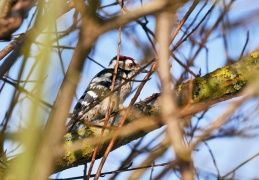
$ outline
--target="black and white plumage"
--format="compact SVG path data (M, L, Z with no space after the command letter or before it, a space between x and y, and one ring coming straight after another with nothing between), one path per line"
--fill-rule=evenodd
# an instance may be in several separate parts
M115 81L114 89L118 89L112 93L111 92L113 75L116 64L117 55L110 61L108 68L104 69L94 76L94 77L90 82L86 90L79 100L75 106L73 111L72 120L69 122L70 126L67 132L74 132L78 130L82 124L78 121L74 120L76 119L82 121L89 121L93 122L96 120L101 119L105 117L107 106L108 108L109 97L111 97L111 103L113 103L113 111L117 111L123 107L122 103L129 95L132 89L133 79L132 77L140 68L139 64L132 58L127 56L119 56L118 69ZM127 83L121 86L121 84L128 80L130 80Z

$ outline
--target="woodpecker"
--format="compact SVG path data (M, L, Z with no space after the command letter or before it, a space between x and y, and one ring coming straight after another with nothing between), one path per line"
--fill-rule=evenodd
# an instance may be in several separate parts
M113 106L112 112L115 112L123 108L123 104L124 100L128 97L132 90L133 81L136 77L131 77L137 73L141 67L133 58L126 56L120 55L118 63L118 69L115 81L114 88L115 91L111 91L112 86L112 82L117 59L116 55L110 62L108 68L104 69L97 74L93 77L85 91L75 106L73 112L71 121L68 124L68 132L76 132L79 128L84 126L80 121L84 122L89 121L95 123L99 120L105 117L106 111L109 104L109 98L111 98L111 103ZM146 73L147 71L143 69L142 73ZM126 80L127 84L123 84Z

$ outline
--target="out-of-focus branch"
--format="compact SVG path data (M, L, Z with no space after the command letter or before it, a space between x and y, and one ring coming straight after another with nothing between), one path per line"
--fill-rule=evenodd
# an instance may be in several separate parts
M12 33L16 31L21 25L23 21L28 15L28 13L32 6L34 5L35 1L36 0L17 0L19 1L11 0L8 0L1 2L0 7L1 12L0 17L0 40L10 40Z
M149 15L154 14L163 10L166 8L170 7L171 5L166 2L162 1L153 1L155 2L148 3L143 6L140 8L134 10L122 15L105 21L99 22L99 26L100 27L96 28L96 33L101 34L102 34L108 31L115 29L141 17ZM17 58L20 54L20 50L26 36L24 36L18 41L22 43L17 43L13 46L10 48L14 49L14 53L10 54L10 56L15 56L9 58L9 55L6 59L0 68L0 77L1 77L5 74L7 70L9 70L14 63ZM70 1L72 2L65 4L65 2L62 6L62 8L58 8L54 14L52 16L53 20L59 17L67 12L71 9L75 7L73 1ZM40 30L41 31L45 29L45 27L42 27L43 22L36 24L29 32L33 38L29 38L33 40L37 38L33 37L34 31L38 34ZM38 28L33 28L36 26Z
M173 15L167 12L163 12L157 16L157 33L156 31L157 36L157 40L159 44L158 57L158 73L160 80L162 89L161 102L162 100L161 107L161 117L166 126L167 136L170 141L170 146L173 148L177 158L178 158L182 161L179 165L181 173L181 177L183 180L187 180L193 179L193 173L190 165L192 161L191 160L191 154L187 147L183 143L183 131L178 120L178 112L179 112L174 91L172 91L172 76L170 70L171 65L169 59L169 52L168 48L170 43L170 38L169 38L171 27L170 23L173 18Z
M37 98L33 93L27 90L21 86L18 86L20 85L16 83L4 78L0 78L0 80L1 80L8 83L9 84L13 86L19 91L24 93L29 96L33 98ZM44 105L50 108L52 108L52 105L42 99L40 99L40 102Z
M3 0L1 1L0 2L0 18L5 16L5 11L4 10L6 3L7 5L8 0Z
M51 112L48 119L44 133L44 137L42 141L40 150L37 154L37 158L33 167L32 176L34 180L37 176L40 179L47 179L49 175L53 170L54 160L57 156L57 151L60 145L62 147L62 141L63 135L65 131L65 123L72 101L76 87L80 77L80 74L83 68L85 60L87 56L90 52L93 44L97 39L99 35L97 29L94 19L94 14L88 13L90 11L94 12L95 4L96 3L92 3L85 7L84 1L76 1L75 6L77 11L84 15L82 18L82 24L79 35L79 40L76 47L70 64L64 79L62 83L56 99ZM42 171L42 166L46 167L44 171ZM50 155L49 153L50 151L55 152Z
M24 35L22 34L23 35L19 35L21 36L13 41L0 51L0 61L9 53L14 49L14 46L15 48L18 42L19 44L19 42Z
M223 67L205 75L205 76L196 78L180 85L176 90L176 100L180 108L178 118L182 118L194 115L194 114L207 109L214 104L235 97L237 93L241 91L246 86L247 82L257 75L259 71L259 51L255 51L254 53L231 65ZM130 114L128 120L128 124L124 127L120 128L116 133L119 138L114 147L113 150L143 136L154 129L158 129L163 124L156 118L161 110L161 100L159 94L154 94L154 95L146 99L135 104L134 109ZM92 127L88 127L82 129L76 134L67 133L65 137L65 148L61 151L66 154L61 159L57 160L57 171L63 170L72 167L91 161L91 157L96 143L96 139L101 131L100 128ZM108 134L103 139L103 145L98 149L97 157L101 158L107 147L107 143L113 136ZM115 126L117 126L123 116L124 111L119 113L115 122L118 122ZM91 139L87 138L82 141L78 141L74 143L71 139L77 140L91 136ZM112 117L110 121L114 120Z
M226 111L218 118L199 136L196 141L192 144L193 148L197 147L199 143L203 141L206 137L208 137L210 133L219 128L225 123L227 119L242 103L246 100L254 96L258 93L259 86L259 82L258 79L256 79L245 88L244 89L240 94L241 98L236 101L231 103ZM258 76L258 69L257 71L257 78ZM255 55L258 56L259 54Z

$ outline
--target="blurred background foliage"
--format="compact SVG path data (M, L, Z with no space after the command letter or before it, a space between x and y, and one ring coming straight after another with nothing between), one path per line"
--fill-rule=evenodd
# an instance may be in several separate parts
M159 46L156 39L157 27L157 18L160 13L169 12L172 18L168 23L173 24L169 41L172 87L210 72L218 68L234 63L258 48L259 36L258 26L259 16L259 2L255 0L191 1L162 1L134 0L114 1L110 0L94 1L53 1L7 0L0 4L1 11L0 22L0 60L0 102L1 134L0 132L1 169L6 175L7 179L16 179L18 174L19 179L46 179L55 167L54 159L62 153L60 146L66 123L73 108L79 97L83 92L94 75L108 65L109 61L117 54L119 45L121 54L132 57L143 65L156 57ZM192 153L193 179L214 179L218 178L249 179L259 178L259 174L257 170L259 149L258 142L258 99L254 97L247 100L230 115L225 123L202 141ZM112 152L107 159L102 172L108 172L120 169L122 171L105 175L104 179L126 179L135 173L144 170L139 179L180 179L183 174L179 164L170 164L176 157L171 147L167 146L157 157L152 164L143 164L143 162L162 148L166 135L164 126L157 130ZM202 112L190 117L187 124L183 130L183 142L188 145L198 138L207 127L228 108L234 100L229 100L215 105ZM138 99L142 100L161 90L161 81L155 72L144 87ZM53 179L74 177L83 178L87 173L84 165L51 175ZM92 173L94 175L100 162L96 160ZM134 95L135 90L126 101L126 107ZM8 163L12 158L17 159L16 163ZM71 88L66 89L66 79ZM141 80L145 76L141 75L137 78ZM134 88L141 84L136 82ZM61 92L69 92L67 96ZM58 120L52 117L62 117ZM49 144L49 138L54 140ZM55 113L55 109L61 110ZM121 26L121 37L119 34Z

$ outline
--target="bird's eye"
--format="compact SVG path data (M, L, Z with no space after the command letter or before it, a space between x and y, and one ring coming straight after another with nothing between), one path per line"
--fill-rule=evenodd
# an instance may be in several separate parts
M130 68L133 67L133 63L130 63L129 66Z

